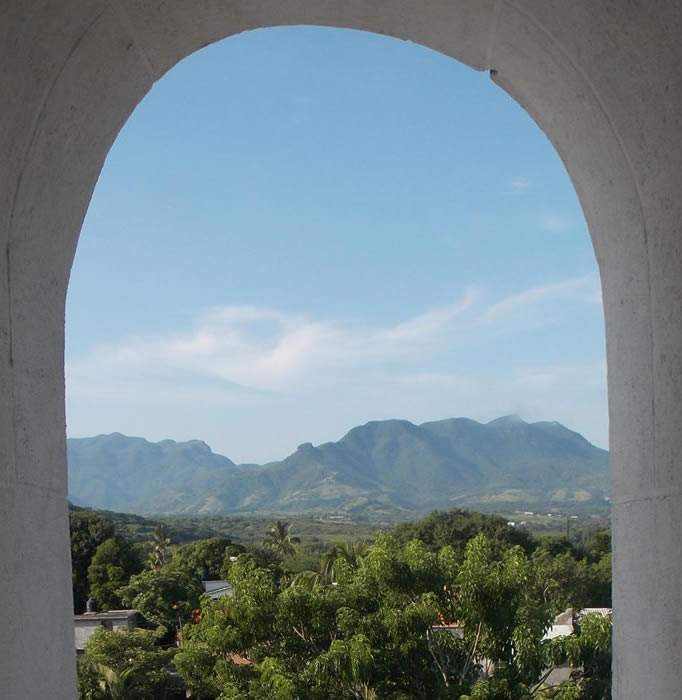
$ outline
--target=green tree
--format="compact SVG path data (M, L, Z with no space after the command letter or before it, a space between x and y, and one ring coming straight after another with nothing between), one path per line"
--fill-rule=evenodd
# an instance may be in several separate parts
M233 586L233 597L210 604L204 600L201 622L188 631L188 639L175 661L190 690L201 697L328 699L390 697L438 698L447 690L438 674L433 673L433 659L427 634L438 615L445 573L451 570L452 556L438 557L416 543L403 551L390 537L382 537L364 559L365 564L354 569L345 559L338 559L336 586L291 587L277 580L272 571L257 567L252 559L241 558L232 567L230 575ZM235 655L248 663L235 663Z
M260 645L277 644L274 622L275 604L278 588L272 571L258 567L252 558L243 555L230 569L230 578L233 588L232 596L213 602L207 597L202 598L201 622L187 629L187 638L175 659L176 666L193 698L212 700L218 697L250 698L257 697L260 674L252 661L259 656ZM246 659L248 663L235 663L236 658Z
M609 556L611 553L611 532L607 529L600 529L593 533L589 538L586 545L587 552L593 561L598 561L608 554Z
M128 584L118 589L117 594L124 605L140 611L148 620L172 630L181 620L190 619L192 610L198 607L203 590L198 580L179 571L165 567L161 569L147 569L131 577Z
M583 553L564 535L553 535L544 537L541 541L541 547L549 552L552 556L556 556L560 554L568 554L576 560L582 558Z
M321 559L321 565L324 570L328 571L328 576L332 581L336 581L336 572L340 562L344 562L348 569L355 571L364 566L364 561L372 546L365 540L361 539L353 542L345 542L334 545Z
M97 630L88 641L83 654L78 660L78 700L114 700L120 698L127 700L162 700L180 695L181 683L168 670L168 665L175 653L175 648L163 649L158 645L166 633L165 627L154 630L135 629L112 632L102 629Z
M583 616L579 622L577 636L564 637L554 641L552 652L556 663L567 662L576 670L572 673L572 681L559 688L555 697L559 700L571 700L572 685L580 690L579 700L611 700L612 623L611 617L593 613Z
M300 538L296 537L291 534L291 524L287 522L276 520L266 533L264 544L270 546L279 554L283 557L293 556L296 552L295 545L300 543Z
M370 550L371 545L366 540L356 540L358 541L336 544L319 558L319 566L316 571L308 570L300 573L293 577L292 586L331 585L337 581L337 571L341 561L348 568L354 571L364 565L364 558Z
M174 553L168 567L182 572L189 576L202 580L219 579L229 565L229 558L244 552L244 547L233 544L229 538L221 537L216 537L196 541L179 547Z
M82 612L85 608L88 591L88 568L92 558L100 544L114 536L114 527L112 522L92 510L69 510L71 548L72 566L72 579L74 606L75 612Z
M96 669L99 677L98 684L104 698L108 700L128 700L136 690L134 683L134 674L133 669L129 668L122 671L118 672L111 668L102 664L97 664Z
M122 537L116 536L106 540L99 545L91 559L88 571L89 594L97 603L101 610L107 610L120 608L122 603L117 591L122 587L127 584L131 576L141 571L142 565L137 548Z
M164 525L160 523L152 532L148 545L150 550L148 557L148 564L151 569L160 569L164 564L168 557L168 549L171 543L171 539L167 535L166 529Z
M379 534L369 552L353 557L353 547L334 549L328 559L334 562L333 577L322 568L312 585L289 585L289 578L259 565L257 559L243 554L230 568L233 596L213 602L203 597L201 621L188 627L185 642L176 657L177 668L193 697L209 700L235 698L247 700L338 700L374 698L432 700L526 700L555 697L565 700L605 700L591 693L590 681L603 679L604 644L592 633L581 634L582 642L545 641L543 637L553 618L552 603L543 598L542 568L518 546L502 550L481 533L470 540L463 554L448 546L435 551L417 539L403 544L389 535ZM581 674L559 688L546 688L546 671L568 658L582 666Z
M576 610L580 610L585 607L611 607L611 569L610 554L605 554L599 561L592 563L586 558L576 560L569 551L552 556L548 550L541 546L533 555L533 561L539 573L537 580L542 590L537 592L539 598L550 604L555 615L570 607Z
M394 528L394 535L398 541L404 544L415 539L422 541L430 550L436 552L445 546L451 546L457 551L463 551L467 543L480 533L485 534L491 543L495 551L499 553L515 545L521 546L526 553L531 553L538 545L526 528L509 526L504 518L496 515L474 512L455 508L445 512L436 510L421 520L401 523Z
M484 535L478 535L467 544L464 562L456 580L457 599L454 608L456 617L463 626L464 640L470 648L467 663L483 663L493 680L477 682L478 688L471 697L482 697L483 687L488 685L496 694L510 692L509 698L521 698L540 678L546 666L543 637L551 625L553 616L551 607L535 597L537 570L519 546L505 551L501 559L496 559L489 541Z
M336 687L337 692L344 693L357 700L371 700L377 697L376 691L371 685L375 662L372 646L369 639L360 633L349 640L333 640L328 650L315 659L311 668L311 675L325 686L330 685L330 680L334 679L333 683Z

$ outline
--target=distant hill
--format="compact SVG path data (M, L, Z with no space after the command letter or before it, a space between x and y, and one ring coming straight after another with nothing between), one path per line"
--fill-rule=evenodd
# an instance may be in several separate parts
M142 438L113 433L89 438L71 438L67 440L67 454L69 469L69 497L72 503L92 507L133 512L174 512L183 508L188 499L203 498L208 486L227 474L238 472L239 468L226 457L213 453L208 445L201 441L177 442L170 440L152 443Z
M517 416L506 416L484 424L462 417L416 425L404 420L375 421L352 429L340 440L316 446L306 442L284 460L263 465L240 466L214 452L202 441L154 443L117 434L68 440L70 499L77 504L142 513L334 512L357 516L365 511L392 513L462 506L496 510L525 507L541 509L548 507L589 510L603 506L608 489L608 453L590 444L579 434L555 422L526 423Z

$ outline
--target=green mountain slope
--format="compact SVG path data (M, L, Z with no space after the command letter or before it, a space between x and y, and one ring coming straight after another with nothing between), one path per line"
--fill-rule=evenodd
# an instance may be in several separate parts
M608 488L608 453L590 444L582 436L555 422L527 423L512 415L483 424L462 417L416 425L404 420L375 421L352 429L340 441L316 446L305 443L286 459L261 466L238 467L226 458L213 454L203 442L151 444L141 439L117 435L69 441L70 494L73 501L103 508L132 510L136 512L215 513L254 511L290 512L339 511L359 513L366 509L417 510L462 505L500 509L515 506L539 507L603 504Z
M120 509L135 512L172 512L183 508L188 499L203 497L206 488L227 473L237 472L239 468L228 458L213 453L207 444L198 440L181 443L170 440L152 443L142 438L113 433L89 438L68 439L67 454L69 469L69 498L75 504L101 508Z

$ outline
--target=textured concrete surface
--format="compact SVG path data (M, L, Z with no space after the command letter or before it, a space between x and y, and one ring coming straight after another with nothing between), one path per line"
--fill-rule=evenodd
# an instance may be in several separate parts
M0 696L5 700L72 700L74 693L73 652L67 528L63 353L64 297L79 230L102 163L119 129L157 78L190 53L214 41L251 28L288 24L319 24L379 32L432 47L479 70L491 69L493 79L523 105L550 139L566 165L586 215L601 272L605 310L614 505L615 628L614 697L618 700L668 700L679 696L678 665L682 648L682 540L680 529L682 510L682 317L682 197L682 72L682 4L674 0L263 0L6 0L0 3L0 590L5 632L0 638Z

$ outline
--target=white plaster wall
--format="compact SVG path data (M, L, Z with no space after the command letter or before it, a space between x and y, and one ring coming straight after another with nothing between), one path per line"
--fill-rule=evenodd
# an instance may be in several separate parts
M102 627L100 620L91 620L93 621L81 622L74 625L74 638L75 648L78 649L83 650L86 644L90 638L96 631Z
M98 629L103 628L107 629L106 624L111 623L111 631L116 632L123 630L125 631L137 628L137 620L136 616L126 617L124 618L110 618L107 620L101 618L91 619L90 620L81 618L73 621L75 648L83 650L87 642L90 638Z
M679 522L682 515L682 477L678 459L682 446L682 318L682 261L680 191L682 161L681 3L671 0L231 0L1 0L0 5L0 597L8 634L0 635L0 697L7 700L70 699L74 696L67 519L63 386L63 306L69 270L82 220L104 158L121 126L157 78L185 56L207 44L245 29L281 24L323 24L375 31L425 44L479 69L494 68L493 78L531 113L565 162L584 208L602 275L606 322L614 497L615 637L615 699L620 700L667 700L678 695L677 660L680 654L682 554Z

